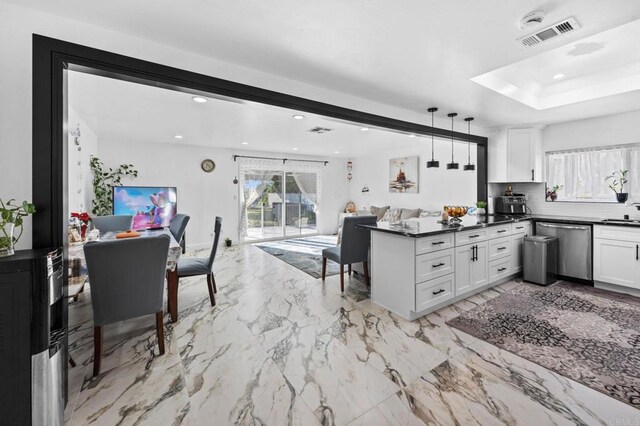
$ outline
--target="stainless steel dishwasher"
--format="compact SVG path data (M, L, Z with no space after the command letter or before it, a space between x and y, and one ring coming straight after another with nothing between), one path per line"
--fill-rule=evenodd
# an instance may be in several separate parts
M589 225L577 225L558 223L538 222L536 225L536 234L546 236L558 237L558 275L586 280L592 280L592 227Z

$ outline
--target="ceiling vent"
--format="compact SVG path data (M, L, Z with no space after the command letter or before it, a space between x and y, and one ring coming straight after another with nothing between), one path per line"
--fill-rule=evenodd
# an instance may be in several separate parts
M332 131L334 129L317 126L308 130L308 132L314 133L317 134L321 134Z
M558 36L563 35L581 28L576 19L572 17L546 28L536 32L536 33L517 39L520 44L525 47L531 47L542 43Z

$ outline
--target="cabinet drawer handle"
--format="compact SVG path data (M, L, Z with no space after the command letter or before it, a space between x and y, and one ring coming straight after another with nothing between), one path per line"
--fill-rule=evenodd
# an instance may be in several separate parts
M478 234L474 234L476 235L471 235L469 236L470 240L472 238L476 238L481 236Z
M507 249L507 247L498 247L497 251L498 250L499 251Z
M433 269L434 268L440 267L445 265L445 263L441 263L443 262L436 264L432 265Z
M478 260L477 253L478 248L476 244L475 246L472 247L472 261L476 261Z
M507 268L505 267L501 267L503 268L500 268L496 271L501 272L502 272L506 270Z
M433 295L435 295L439 294L446 291L444 290L446 289L440 289L437 291L432 292Z
M501 233L508 232L506 230L498 230L497 233Z
M516 229L522 229L525 227L521 226L516 226Z
M437 241L439 242L432 242L432 245L438 245L446 243L443 241Z
M534 181L534 170L536 169L532 169L531 172L531 180Z

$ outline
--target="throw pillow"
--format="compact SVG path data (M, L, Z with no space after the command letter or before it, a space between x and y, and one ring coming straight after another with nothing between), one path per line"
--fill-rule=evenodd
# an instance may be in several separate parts
M377 217L377 221L381 221L387 211L388 209L389 211L390 206L379 207L371 206L370 209L371 214L375 215Z
M420 208L416 209L402 209L401 211L400 220L404 220L414 218L418 218L420 215Z
M397 208L389 208L385 213L381 221L388 222L396 222L400 220L401 213L401 209Z

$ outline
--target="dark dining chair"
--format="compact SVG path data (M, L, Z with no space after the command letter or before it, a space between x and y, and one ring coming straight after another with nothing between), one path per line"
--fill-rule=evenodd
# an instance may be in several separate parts
M93 377L100 374L102 351L103 326L125 320L155 313L159 351L161 355L165 353L163 326L163 298L164 282L170 239L169 235L159 235L154 237L142 238L132 238L120 240L89 242L85 244L84 250L91 290L91 299L93 308L94 330L94 360Z
M171 233L176 240L180 245L182 249L182 253L186 252L185 251L184 236L187 225L190 219L190 216L183 214L176 214L172 220L170 224L169 229Z
M92 228L96 228L103 234L109 232L119 232L123 231L130 230L132 226L133 216L131 215L110 215L106 216L99 216L91 217Z
M325 280L327 259L334 261L340 265L340 279L341 291L344 292L344 265L349 265L349 272L353 263L363 263L364 273L366 284L370 285L368 266L368 257L370 242L370 230L359 228L358 225L371 225L376 226L377 216L354 216L344 218L341 241L340 245L323 249L322 279Z
M213 265L216 254L221 231L222 217L216 217L215 220L213 245L210 254L208 258L180 258L178 262L177 269L178 278L205 275L207 276L207 282L210 300L212 306L215 306L215 293L217 293L217 289L213 272Z

